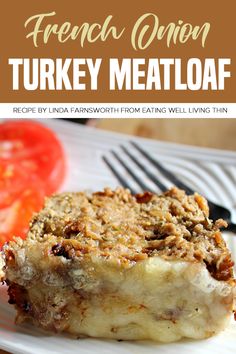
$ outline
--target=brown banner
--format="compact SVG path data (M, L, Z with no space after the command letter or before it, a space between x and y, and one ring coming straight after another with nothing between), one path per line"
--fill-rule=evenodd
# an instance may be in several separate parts
M235 0L222 1L204 0L193 2L188 0L176 1L120 1L115 3L111 1L84 1L71 0L63 1L23 1L5 1L1 6L1 30L0 91L0 102L226 102L235 102L236 83L235 68L236 55L235 46ZM131 72L119 90L117 80L112 90L110 58L118 59L119 66L125 58L124 70ZM169 65L170 84L168 89L168 72L164 78L163 59L170 59L170 64L166 63L166 71ZM185 89L179 87L187 81L187 65L189 65L190 82ZM54 81L49 83L44 75L53 75ZM100 65L95 66L95 59L102 59ZM224 77L224 71L230 71L230 77ZM226 62L219 63L220 58L226 60ZM17 80L13 82L13 71ZM50 60L40 62L41 58ZM177 80L181 81L176 89ZM24 82L28 77L28 86ZM155 74L158 81L152 79ZM132 61L136 58L142 61ZM230 64L224 64L230 59ZM192 58L192 63L187 62ZM90 63L87 59L93 59ZM212 60L206 62L207 58Z

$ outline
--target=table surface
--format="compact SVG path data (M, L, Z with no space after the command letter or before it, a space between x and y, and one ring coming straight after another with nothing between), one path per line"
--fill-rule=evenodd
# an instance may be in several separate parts
M103 120L92 121L98 128L128 134L155 139L192 145L216 148L221 149L236 150L236 119L175 119L103 119ZM8 353L0 349L0 354L6 354Z
M99 128L107 130L150 138L178 143L206 147L231 150L236 150L236 119L103 119L101 120L97 120L95 124Z

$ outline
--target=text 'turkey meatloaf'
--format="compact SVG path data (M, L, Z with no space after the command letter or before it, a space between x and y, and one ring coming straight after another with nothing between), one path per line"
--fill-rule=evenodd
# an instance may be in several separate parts
M214 223L208 218L209 211L206 200L198 194L188 196L182 191L174 188L162 195L153 195L147 192L141 195L132 196L128 190L120 189L113 191L109 189L90 195L83 193L63 193L47 199L44 209L33 218L26 241L18 238L4 246L2 258L4 262L2 277L9 286L9 302L15 305L18 311L17 321L30 320L47 330L63 331L80 336L87 336L123 339L150 339L162 341L174 341L183 337L196 338L204 338L213 335L226 327L233 310L233 294L235 285L232 272L233 263L220 232L220 227L226 226L222 219Z

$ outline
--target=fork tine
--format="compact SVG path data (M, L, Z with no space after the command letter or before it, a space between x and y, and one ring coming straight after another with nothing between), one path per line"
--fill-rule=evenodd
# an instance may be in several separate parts
M115 168L105 156L102 156L102 158L105 163L119 182L123 187L128 189L130 190L132 194L136 194L136 192L127 182L123 177Z
M151 191L143 182L132 170L119 156L115 151L111 150L111 151L113 155L125 169L133 178L136 182L141 188L143 191L147 191L147 190Z
M158 169L161 173L175 185L181 189L185 190L187 194L194 194L194 191L190 188L184 183L178 179L175 175L164 167L157 161L137 144L135 142L131 141L131 144L144 156Z
M126 153L135 164L149 177L159 188L163 192L167 190L166 186L156 178L156 176L148 170L147 170L145 166L138 160L127 150L125 146L121 145L122 150Z

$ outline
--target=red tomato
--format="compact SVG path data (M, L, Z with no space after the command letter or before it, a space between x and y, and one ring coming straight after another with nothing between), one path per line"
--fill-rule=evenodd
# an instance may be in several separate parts
M47 195L56 191L61 185L65 176L65 159L63 149L55 134L48 128L36 122L30 121L6 121L0 125L0 161L13 162L18 164L28 171L28 173L38 175L44 183L45 192Z
M29 222L34 212L38 211L43 205L45 195L44 186L40 179L36 176L27 174L23 168L13 163L1 163L0 168L0 248L4 242L12 238L14 235L24 237L28 229Z
M45 195L49 195L60 187L65 175L65 159L62 147L55 135L52 131L38 123L30 121L10 121L0 124L0 247L6 241L10 240L14 235L24 237L28 229L29 222L34 212L38 211L42 207Z

